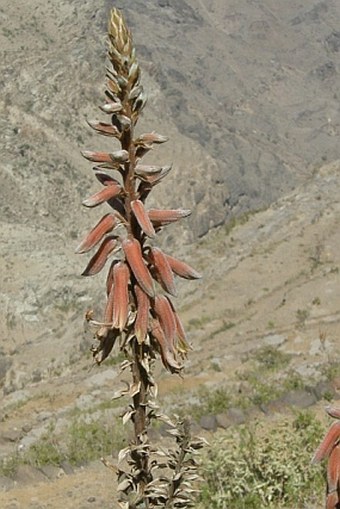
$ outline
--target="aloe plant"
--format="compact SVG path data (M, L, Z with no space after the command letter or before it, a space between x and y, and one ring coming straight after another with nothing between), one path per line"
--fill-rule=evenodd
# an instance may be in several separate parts
M337 420L330 427L315 453L312 460L312 464L316 464L323 460L327 459L327 476L326 499L326 509L340 509L340 409L335 407L330 406L325 409L329 415Z
M102 186L101 190L82 202L85 207L96 207L103 204L110 209L96 224L77 248L78 254L96 250L83 272L83 276L93 276L109 264L106 286L106 306L102 317L95 317L92 312L87 312L86 318L95 329L96 344L91 347L95 361L100 365L116 346L126 355L120 369L131 371L131 381L127 389L119 395L129 395L132 401L122 418L124 423L131 421L134 429L134 438L130 445L119 453L118 478L118 497L121 508L191 507L193 490L191 483L195 481L197 464L193 453L203 445L201 440L191 441L187 422L174 423L159 411L155 401L157 386L153 374L154 363L158 357L170 373L180 374L189 346L184 329L171 298L176 296L175 278L197 279L201 275L186 263L164 252L155 245L158 232L170 224L188 216L191 211L184 209L148 209L145 204L149 194L170 172L171 166L144 165L141 158L156 145L166 142L167 138L155 132L136 134L136 124L146 103L146 95L141 84L141 71L137 62L130 32L120 11L113 9L110 16L108 32L109 39L107 77L105 94L106 100L100 109L109 118L107 122L90 121L89 125L99 134L113 139L114 144L112 152L84 151L83 156L94 164L94 174ZM153 419L162 419L170 424L169 431L176 439L177 447L169 452L150 445L148 437L148 429Z

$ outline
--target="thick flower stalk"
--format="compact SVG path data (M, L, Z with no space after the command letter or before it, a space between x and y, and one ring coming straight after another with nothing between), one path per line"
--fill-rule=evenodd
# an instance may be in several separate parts
M326 410L329 415L338 420L333 423L313 456L312 463L315 464L325 459L327 460L327 480L326 503L326 509L340 509L340 409L333 407L327 407Z
M127 355L122 368L131 368L132 381L127 391L133 402L123 416L123 422L133 421L135 439L134 444L120 456L121 461L129 455L130 474L119 469L119 489L122 493L122 508L137 507L140 502L146 507L158 507L158 498L153 489L155 481L150 464L151 451L147 436L147 429L151 419L159 417L153 400L156 390L152 372L153 361L159 355L165 368L172 373L179 373L182 368L182 360L189 348L185 332L172 300L176 295L175 277L194 279L200 278L199 273L183 261L163 252L155 243L157 233L167 226L189 215L191 211L184 209L148 209L145 203L149 194L170 172L172 166L159 166L142 164L142 157L156 145L166 142L167 138L155 132L136 134L136 124L146 103L146 96L140 81L141 75L130 33L121 14L117 9L113 9L110 16L107 79L105 94L107 100L100 108L107 117L108 121L88 121L89 125L99 134L113 139L114 145L112 152L84 151L83 156L96 165L92 169L102 188L82 202L85 207L105 206L107 210L76 249L78 253L94 252L82 275L89 276L97 274L107 265L108 271L106 282L106 305L102 318L94 317L92 312L87 313L88 322L96 327L96 343L92 349L95 360L99 365L109 355L115 344Z

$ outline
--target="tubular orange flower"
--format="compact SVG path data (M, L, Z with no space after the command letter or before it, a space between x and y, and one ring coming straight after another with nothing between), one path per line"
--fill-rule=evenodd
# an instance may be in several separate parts
M87 159L94 162L100 162L98 163L107 162L111 162L111 158L109 153L103 152L86 151L82 151L82 155Z
M136 218L138 223L145 234L153 239L155 237L156 233L148 215L141 200L133 200L131 203L131 207L134 214Z
M112 251L116 248L117 244L116 237L109 236L104 239L99 248L95 254L91 259L82 274L84 276L91 276L96 274L101 271L105 264L108 258Z
M173 313L172 308L166 296L161 295L157 295L154 300L153 306L152 306L156 316L157 316L158 320L164 334L166 340L168 344L174 345L174 341L176 333L176 321Z
M161 249L155 247L150 249L150 258L159 278L160 283L165 291L169 293L174 296L177 296L177 293L174 278L173 272L166 256Z
M325 409L329 416L334 417L332 418L340 419L340 408L332 407L333 406L329 406Z
M119 262L114 266L113 273L113 326L118 329L122 332L124 329L127 321L129 308L129 301L128 286L130 278L130 272L128 266L123 262Z
M93 228L81 243L80 243L75 252L78 253L85 253L92 249L103 237L107 233L111 231L117 224L117 219L111 214L105 214Z
M105 136L114 137L119 137L120 133L116 126L109 124L101 122L92 121L88 121L88 124L97 132Z
M179 373L182 368L175 358L175 351L173 345L167 339L164 333L162 328L157 320L154 320L151 331L151 335L156 341L159 347L163 363L166 368L173 373Z
M335 492L338 488L339 483L340 465L340 444L334 446L330 454L328 463L327 474L328 493Z
M111 185L108 185L103 189L83 201L83 205L87 207L95 207L115 197L120 194L121 190L121 186L113 182Z
M136 317L134 325L134 328L137 340L139 344L144 342L147 334L149 322L149 315L150 303L148 295L136 284L134 288L135 293L136 297Z
M180 261L173 257L166 254L167 260L173 272L177 275L183 278L188 279L200 279L202 276L194 269L184 262Z
M122 241L122 245L126 259L137 281L141 287L150 297L154 297L154 288L152 278L149 272L143 257L140 244L137 239L126 239Z
M149 209L148 213L150 220L156 225L163 226L177 221L190 215L192 211L185 209L162 210L154 209Z

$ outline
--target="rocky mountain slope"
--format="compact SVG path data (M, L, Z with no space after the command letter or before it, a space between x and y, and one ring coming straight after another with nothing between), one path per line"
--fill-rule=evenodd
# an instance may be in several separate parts
M339 117L337 91L340 39L338 28L340 8L336 0L321 2L309 0L300 6L296 2L202 1L134 1L124 2L124 11L132 29L149 96L144 125L160 129L171 137L172 145L158 156L173 161L178 179L177 200L185 194L195 210L189 226L196 237L205 233L211 226L223 223L231 211L260 208L291 189L323 163L338 158L336 137L339 132ZM54 222L69 233L79 229L79 200L92 184L87 167L79 155L79 149L99 144L86 127L83 119L97 115L103 88L106 20L111 1L99 0L94 7L91 1L64 2L33 0L24 4L16 0L2 3L0 45L2 49L2 80L1 119L4 135L1 148L4 153L2 176L2 217L22 222L34 219L35 225L52 226ZM169 194L163 191L159 196L163 200ZM51 187L55 197L51 201ZM20 201L20 207L11 205Z
M124 3L124 11L132 29L150 100L140 127L141 132L154 129L170 137L170 142L149 156L149 162L174 163L171 179L158 188L153 199L166 205L191 207L193 215L161 240L165 245L185 253L186 245L234 215L264 207L308 178L326 160L332 161L339 156L337 138L339 123L337 92L340 41L337 29L340 11L337 0L322 2L310 0L301 6L291 1L282 2L184 1L133 1ZM94 5L89 1L64 2L33 0L24 3L13 0L0 6L1 87L0 122L3 135L0 140L1 164L0 208L2 290L1 295L1 336L8 339L3 347L7 353L27 341L37 344L32 338L62 335L61 311L85 307L99 286L97 282L83 282L79 277L81 261L71 254L80 238L97 219L96 211L82 211L80 203L96 186L89 166L80 155L80 149L107 149L108 143L96 137L86 125L86 118L98 118L98 106L103 100L106 19L112 2L101 0Z

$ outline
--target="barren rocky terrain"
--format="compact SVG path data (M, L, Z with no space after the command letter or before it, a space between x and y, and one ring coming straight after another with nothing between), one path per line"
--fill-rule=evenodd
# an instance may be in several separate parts
M178 253L205 275L199 282L179 283L178 304L193 347L183 378L170 377L159 369L161 403L169 410L197 402L197 389L220 387L240 393L249 389L241 374L250 369L253 357L267 346L289 356L289 365L277 373L278 380L291 372L313 386L313 391L296 393L255 406L255 415L267 416L310 404L318 413L324 404L322 390L314 391L317 385L325 382L332 398L338 398L339 380L325 376L325 368L337 361L340 312L339 159L339 133L340 5L336 0L295 2L257 1L133 0L122 5L133 33L149 99L140 128L141 132L155 130L170 137L170 141L148 157L151 162L173 163L172 173L157 190L154 202L193 208L192 216L162 236L161 243L171 253ZM1 1L0 8L1 95L0 100L0 211L0 274L0 378L2 397L0 416L0 457L24 452L52 427L62 435L77 411L85 416L94 411L99 420L120 379L117 365L93 366L89 349L93 337L82 325L85 310L102 307L101 277L88 281L79 276L87 260L72 253L82 236L98 218L95 211L82 211L80 203L96 187L89 166L79 154L82 149L104 149L109 146L86 128L86 118L98 118L103 91L106 20L111 1ZM63 465L42 471L24 466L13 476L0 477L0 506L9 509L110 507L110 473L98 460L79 468ZM212 420L196 423L209 434L217 427L215 414ZM119 413L117 407L104 411L107 422Z

